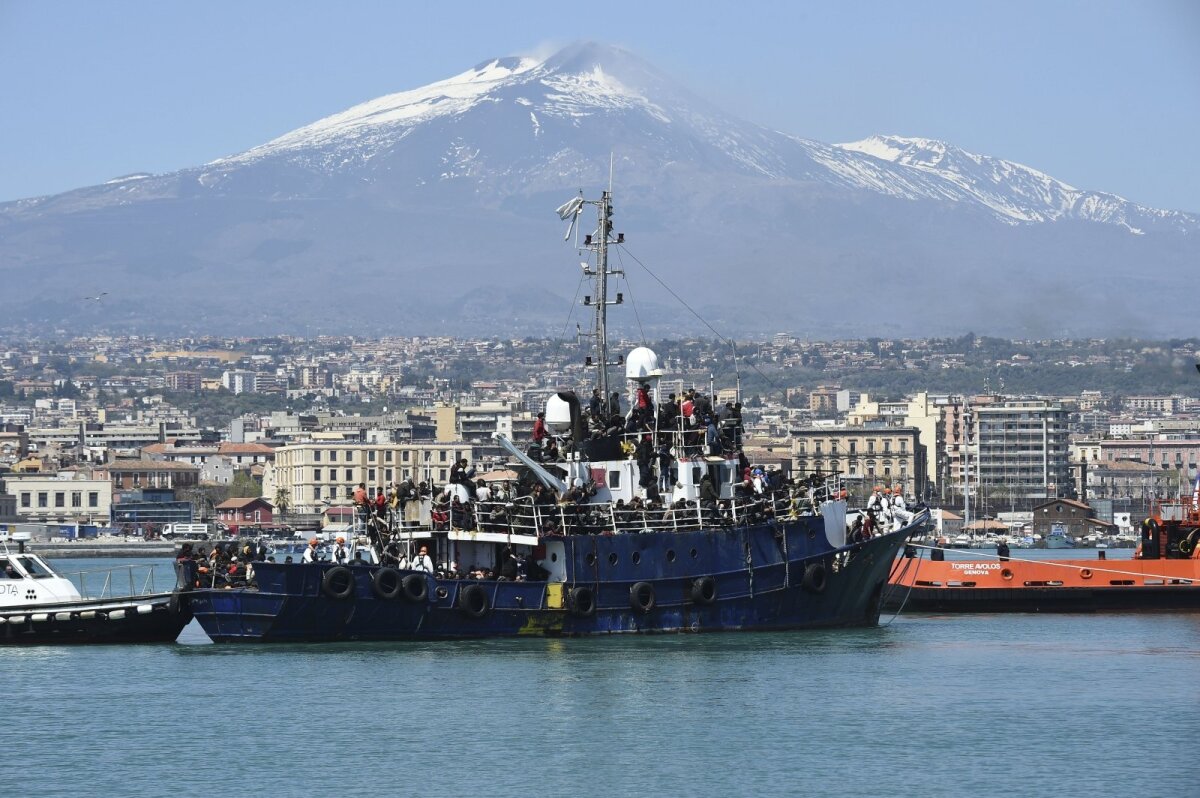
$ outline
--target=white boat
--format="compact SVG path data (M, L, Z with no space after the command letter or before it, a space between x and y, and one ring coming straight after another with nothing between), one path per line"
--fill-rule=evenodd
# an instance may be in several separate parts
M100 595L95 598L85 597L75 583L58 573L41 556L25 551L22 545L13 553L6 538L0 538L0 645L108 642L146 642L173 641L192 616L175 592L152 592L152 574L142 592L136 592L132 579L134 565L88 573L98 578L104 574ZM131 588L127 595L113 595L128 575ZM81 573L80 586L86 580Z

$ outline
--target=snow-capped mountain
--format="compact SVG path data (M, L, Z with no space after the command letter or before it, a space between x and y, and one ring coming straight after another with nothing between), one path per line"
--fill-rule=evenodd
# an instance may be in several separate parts
M168 175L128 175L95 187L0 206L0 267L13 291L0 304L9 317L78 318L77 308L61 296L63 283L118 285L138 310L124 312L139 323L178 322L185 307L241 329L304 322L307 329L454 328L464 325L561 328L567 302L540 318L520 299L536 291L569 297L576 286L558 264L571 263L550 210L579 188L592 193L608 182L611 152L618 211L633 254L731 323L815 333L934 331L968 324L978 330L1093 330L1108 324L1128 332L1148 319L1106 284L1137 278L1145 287L1164 286L1196 255L1200 216L1146 208L1109 194L1076 189L1031 168L926 139L877 136L847 144L824 144L741 121L695 96L626 50L584 42L545 58L495 58L446 80L368 101L235 155ZM514 300L497 302L493 317L461 318L461 299L493 284ZM355 312L357 286L370 286L373 296L395 295L400 318ZM729 279L750 273L770 281L766 299L728 290ZM822 286L820 301L809 307L813 285ZM927 298L934 287L944 304L932 307ZM231 307L229 296L261 298ZM665 309L663 327L678 326ZM1063 303L1064 290L1081 301Z

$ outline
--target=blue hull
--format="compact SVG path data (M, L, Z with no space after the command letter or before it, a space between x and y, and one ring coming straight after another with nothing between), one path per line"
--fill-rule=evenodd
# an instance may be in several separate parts
M806 517L791 521L724 530L606 535L579 535L553 539L564 543L569 577L565 583L439 579L426 574L423 600L404 594L381 598L373 582L378 566L353 566L353 586L344 598L328 594L322 585L332 564L254 564L259 589L199 589L188 594L191 612L214 641L285 642L480 638L527 635L546 636L788 629L876 625L882 594L892 563L912 528L835 550L826 542L822 519ZM712 591L698 591L697 581L705 581Z

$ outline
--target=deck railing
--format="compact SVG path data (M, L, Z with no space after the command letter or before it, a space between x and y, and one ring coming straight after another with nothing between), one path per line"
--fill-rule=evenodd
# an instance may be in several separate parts
M111 599L132 597L170 591L174 586L174 576L172 571L170 583L158 584L156 580L156 569L160 568L162 564L134 564L104 568L63 572L65 576L74 582L82 598L87 599ZM127 584L128 592L122 592Z

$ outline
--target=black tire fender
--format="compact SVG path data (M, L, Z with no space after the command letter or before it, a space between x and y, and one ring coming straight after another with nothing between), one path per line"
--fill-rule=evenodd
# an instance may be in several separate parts
M468 616L474 618L481 618L487 615L490 609L490 603L486 589L480 584L469 584L459 590L457 601L459 608Z
M806 565L802 580L802 587L810 593L819 594L825 591L827 584L827 570L823 563L817 562Z
M691 598L694 603L702 605L711 605L715 603L717 598L717 589L716 580L711 576L703 576L694 580L691 587Z
M378 598L384 600L395 600L402 592L400 572L394 568L384 567L378 570L372 575L371 588L374 595Z
M336 566L326 571L322 577L321 590L327 597L337 600L345 600L350 598L354 595L355 583L352 571L346 566Z
M405 599L413 603L424 603L428 598L429 592L427 580L423 573L412 573L405 576L400 582L401 593Z
M583 586L578 586L571 589L568 595L568 605L571 613L578 617L589 617L595 614L596 608L595 594L591 587Z
M633 609L643 613L647 613L654 609L656 602L655 591L653 585L648 582L638 582L631 586L630 591L630 603Z

